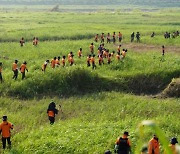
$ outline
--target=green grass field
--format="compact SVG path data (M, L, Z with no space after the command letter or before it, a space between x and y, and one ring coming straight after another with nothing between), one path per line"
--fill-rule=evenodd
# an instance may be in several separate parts
M157 94L161 93L174 78L180 78L180 37L168 39L164 39L163 35L166 31L171 32L179 30L180 20L179 9L166 9L155 12L144 12L138 11L109 13L105 12L93 13L78 13L26 12L1 12L0 17L0 61L3 62L3 77L4 81L0 86L0 115L6 114L15 127L12 133L12 149L4 151L7 153L19 154L44 153L75 153L79 154L92 153L102 153L108 149L113 150L116 138L126 130L130 132L130 138L132 142L132 149L134 153L137 146L137 142L139 139L137 127L142 120L155 120L166 137L167 141L174 136L180 139L180 122L179 124L180 101L178 97L170 98L155 98ZM95 44L95 54L100 43L95 43L94 40L95 33L111 33L115 31L117 33L121 30L123 37L122 48L128 48L127 57L122 61L117 62L116 58L112 58L112 64L108 65L106 60L103 66L98 66L96 57L97 69L87 68L86 63L86 58L89 53L89 46L93 41ZM74 52L76 65L70 67L68 63L65 68L61 66L53 70L48 66L47 71L42 74L41 67L46 59L50 60L55 56L60 56L67 55L70 51ZM10 70L15 59L19 59L19 66L26 59L29 71L26 75L26 79L22 81L20 72L17 81L12 80L13 72ZM56 122L52 127L49 123L46 111L51 100L54 100L57 104L61 104L63 112L56 117ZM133 31L141 33L141 43L130 43L130 35ZM144 139L146 144L154 132L150 129L147 129ZM39 37L40 43L36 48L32 44L32 38L35 36ZM111 51L116 50L119 43L113 44L104 45ZM26 42L24 47L20 47L19 43L20 37L24 37ZM81 46L83 49L83 57L79 60L77 52ZM166 48L166 52L163 58L161 54L161 47L163 44ZM154 38L149 37L153 31L157 34ZM163 152L164 147L160 148Z

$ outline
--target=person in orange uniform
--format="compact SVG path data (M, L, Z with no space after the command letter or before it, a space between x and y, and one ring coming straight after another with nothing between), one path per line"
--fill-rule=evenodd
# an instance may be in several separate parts
M68 61L70 64L70 58L73 54L72 50L68 55Z
M101 36L101 43L104 43L104 33L102 33Z
M96 34L95 39L94 38L95 42L98 42L99 38L99 34Z
M109 65L112 61L111 60L111 53L109 53L108 57L108 61L107 61Z
M123 59L124 59L126 55L127 49L123 49L122 53L121 54Z
M118 52L116 56L116 57L119 62L120 58L120 53Z
M121 45L118 45L117 52L120 53L121 51Z
M62 66L65 67L65 60L66 56L63 56L62 61Z
M82 56L82 48L80 48L78 52L78 57L81 58Z
M70 64L71 67L74 63L74 57L73 59L74 55L71 55L70 60L69 58Z
M116 41L116 35L114 31L113 33L113 41L114 45Z
M160 154L159 143L159 142L158 138L155 134L152 139L149 141L148 146L148 154Z
M15 60L15 61L12 66L12 71L14 72L13 79L15 79L16 80L18 76L18 64L17 66L18 60Z
M60 56L58 56L57 60L56 58L55 66L58 67L60 66Z
M122 33L120 31L118 35L119 42L123 41L122 40Z
M90 61L91 63L91 56L90 54L87 58L87 67L90 67L91 66Z
M47 111L48 117L51 125L53 125L55 121L55 115L58 114L58 109L56 109L56 104L52 101L49 105Z
M129 138L128 139L129 134L126 130L121 138L120 136L116 141L115 144L115 149L118 154L129 154L131 151L131 144Z
M107 36L107 43L110 43L111 39L110 41L110 33L108 33Z
M27 65L26 67L27 62L25 60L24 63L21 65L20 70L22 74L22 81L25 77L25 69L28 73Z
M2 73L2 62L0 62L0 78L1 84L3 82Z
M42 70L44 73L46 69L49 62L49 60L46 60L42 66Z
M13 129L13 124L11 124L11 123L7 121L7 117L5 114L2 118L3 121L0 125L0 133L2 133L2 139L3 149L7 148L6 147L6 139L10 149L11 147L11 140L10 139L11 135L10 130Z
M89 46L91 54L95 53L94 52L94 44L92 42L90 46Z
M104 65L104 62L102 54L101 54L98 56L99 62L100 67L103 63Z
M24 46L25 42L23 36L20 41L20 45L21 47Z
M54 70L56 62L56 57L54 57L51 61L51 66Z
M169 147L170 147L172 154L178 154L178 152L176 148L176 144L178 143L177 138L173 137L174 138L171 138Z
M38 38L39 37L34 37L33 40L33 45L36 46L37 46L39 41Z
M92 67L92 69L95 69L96 68L95 61L95 55L93 55L91 59Z

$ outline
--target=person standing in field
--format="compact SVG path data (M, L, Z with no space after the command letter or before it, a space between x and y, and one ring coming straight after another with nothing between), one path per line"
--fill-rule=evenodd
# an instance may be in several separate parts
M98 57L100 67L102 64L104 64L104 62L102 54L101 53Z
M107 36L107 43L110 43L111 39L110 38L110 33L108 33Z
M80 48L78 52L78 57L81 58L82 56L82 48Z
M90 67L91 66L90 61L91 63L91 56L90 54L87 58L87 67Z
M165 46L163 44L162 49L162 56L166 55L165 54Z
M18 60L15 60L15 61L12 66L12 71L14 72L13 79L15 79L16 80L18 76L18 64L17 66Z
M178 143L177 138L173 137L170 141L170 145L169 146L171 150L172 154L178 154L178 152L176 148L176 144Z
M27 63L28 62L24 61L20 68L20 70L22 74L22 81L25 77L25 69L28 73L27 65L26 67Z
M95 59L95 55L93 55L91 59L92 67L92 69L95 69L96 68Z
M59 113L57 112L60 110L56 109L56 104L52 101L49 105L47 111L48 117L51 125L53 125L55 121L55 115ZM59 107L61 107L60 104Z
M104 43L104 33L102 33L101 36L101 43Z
M122 40L122 33L120 31L118 35L119 42L123 41Z
M54 70L56 62L56 57L54 57L51 61L51 66Z
M134 40L135 35L134 31L131 35L131 42L135 41Z
M58 67L60 66L60 56L58 56L57 60L56 58L55 66Z
M3 82L2 73L2 62L0 62L0 78L1 84Z
M95 39L94 38L95 42L98 42L99 38L99 34L96 34Z
M73 59L74 55L71 55L70 60L69 58L70 62L70 66L72 66L74 63L74 57Z
M148 154L160 154L159 141L158 137L155 135L154 135L152 139L149 141L148 146Z
M62 61L62 66L65 67L65 60L66 56L63 56Z
M49 62L49 60L46 60L42 66L42 70L44 73L46 69Z
M116 35L114 31L113 33L113 41L114 45L116 41Z
M33 39L33 45L36 46L38 45L38 39L39 38L35 37Z
M73 54L72 50L68 55L68 61L70 64L70 58Z
M116 141L115 144L115 152L119 154L127 154L131 153L131 144L129 138L128 139L129 134L126 130L121 138L120 136Z
M91 54L94 54L94 44L92 42L89 47L90 49Z
M121 51L121 45L119 45L117 49L117 53L120 53Z
M137 31L136 36L137 42L140 42L140 33L138 32Z
M23 47L25 43L23 36L20 41L20 46Z
M11 147L11 139L10 141L11 134L10 130L13 129L13 124L11 124L11 123L7 121L7 117L5 114L2 118L3 121L0 125L0 135L2 132L2 139L3 149L7 148L6 147L6 139L10 149Z

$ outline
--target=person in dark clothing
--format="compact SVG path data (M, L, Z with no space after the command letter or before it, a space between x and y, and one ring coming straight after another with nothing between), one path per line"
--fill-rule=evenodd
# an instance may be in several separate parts
M137 31L136 36L137 42L140 42L140 33L138 32Z
M51 125L53 125L55 121L55 115L58 114L58 109L56 109L56 104L52 101L49 105L47 111L48 117ZM61 107L60 105L59 107Z
M131 35L131 42L135 41L134 40L135 35L134 31Z
M115 145L116 143L115 148L115 152L119 154L129 154L131 151L131 144L129 139L128 138L129 134L126 130L121 138L120 136L118 139L117 138Z

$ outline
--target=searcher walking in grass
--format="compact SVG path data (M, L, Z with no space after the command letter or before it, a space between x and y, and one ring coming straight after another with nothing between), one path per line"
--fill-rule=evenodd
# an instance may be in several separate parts
M2 118L3 121L0 125L0 133L2 133L2 139L3 149L7 148L6 147L6 140L7 140L9 147L10 149L11 147L11 139L10 141L11 134L10 130L13 129L13 124L11 124L11 123L7 121L7 117L5 114Z

